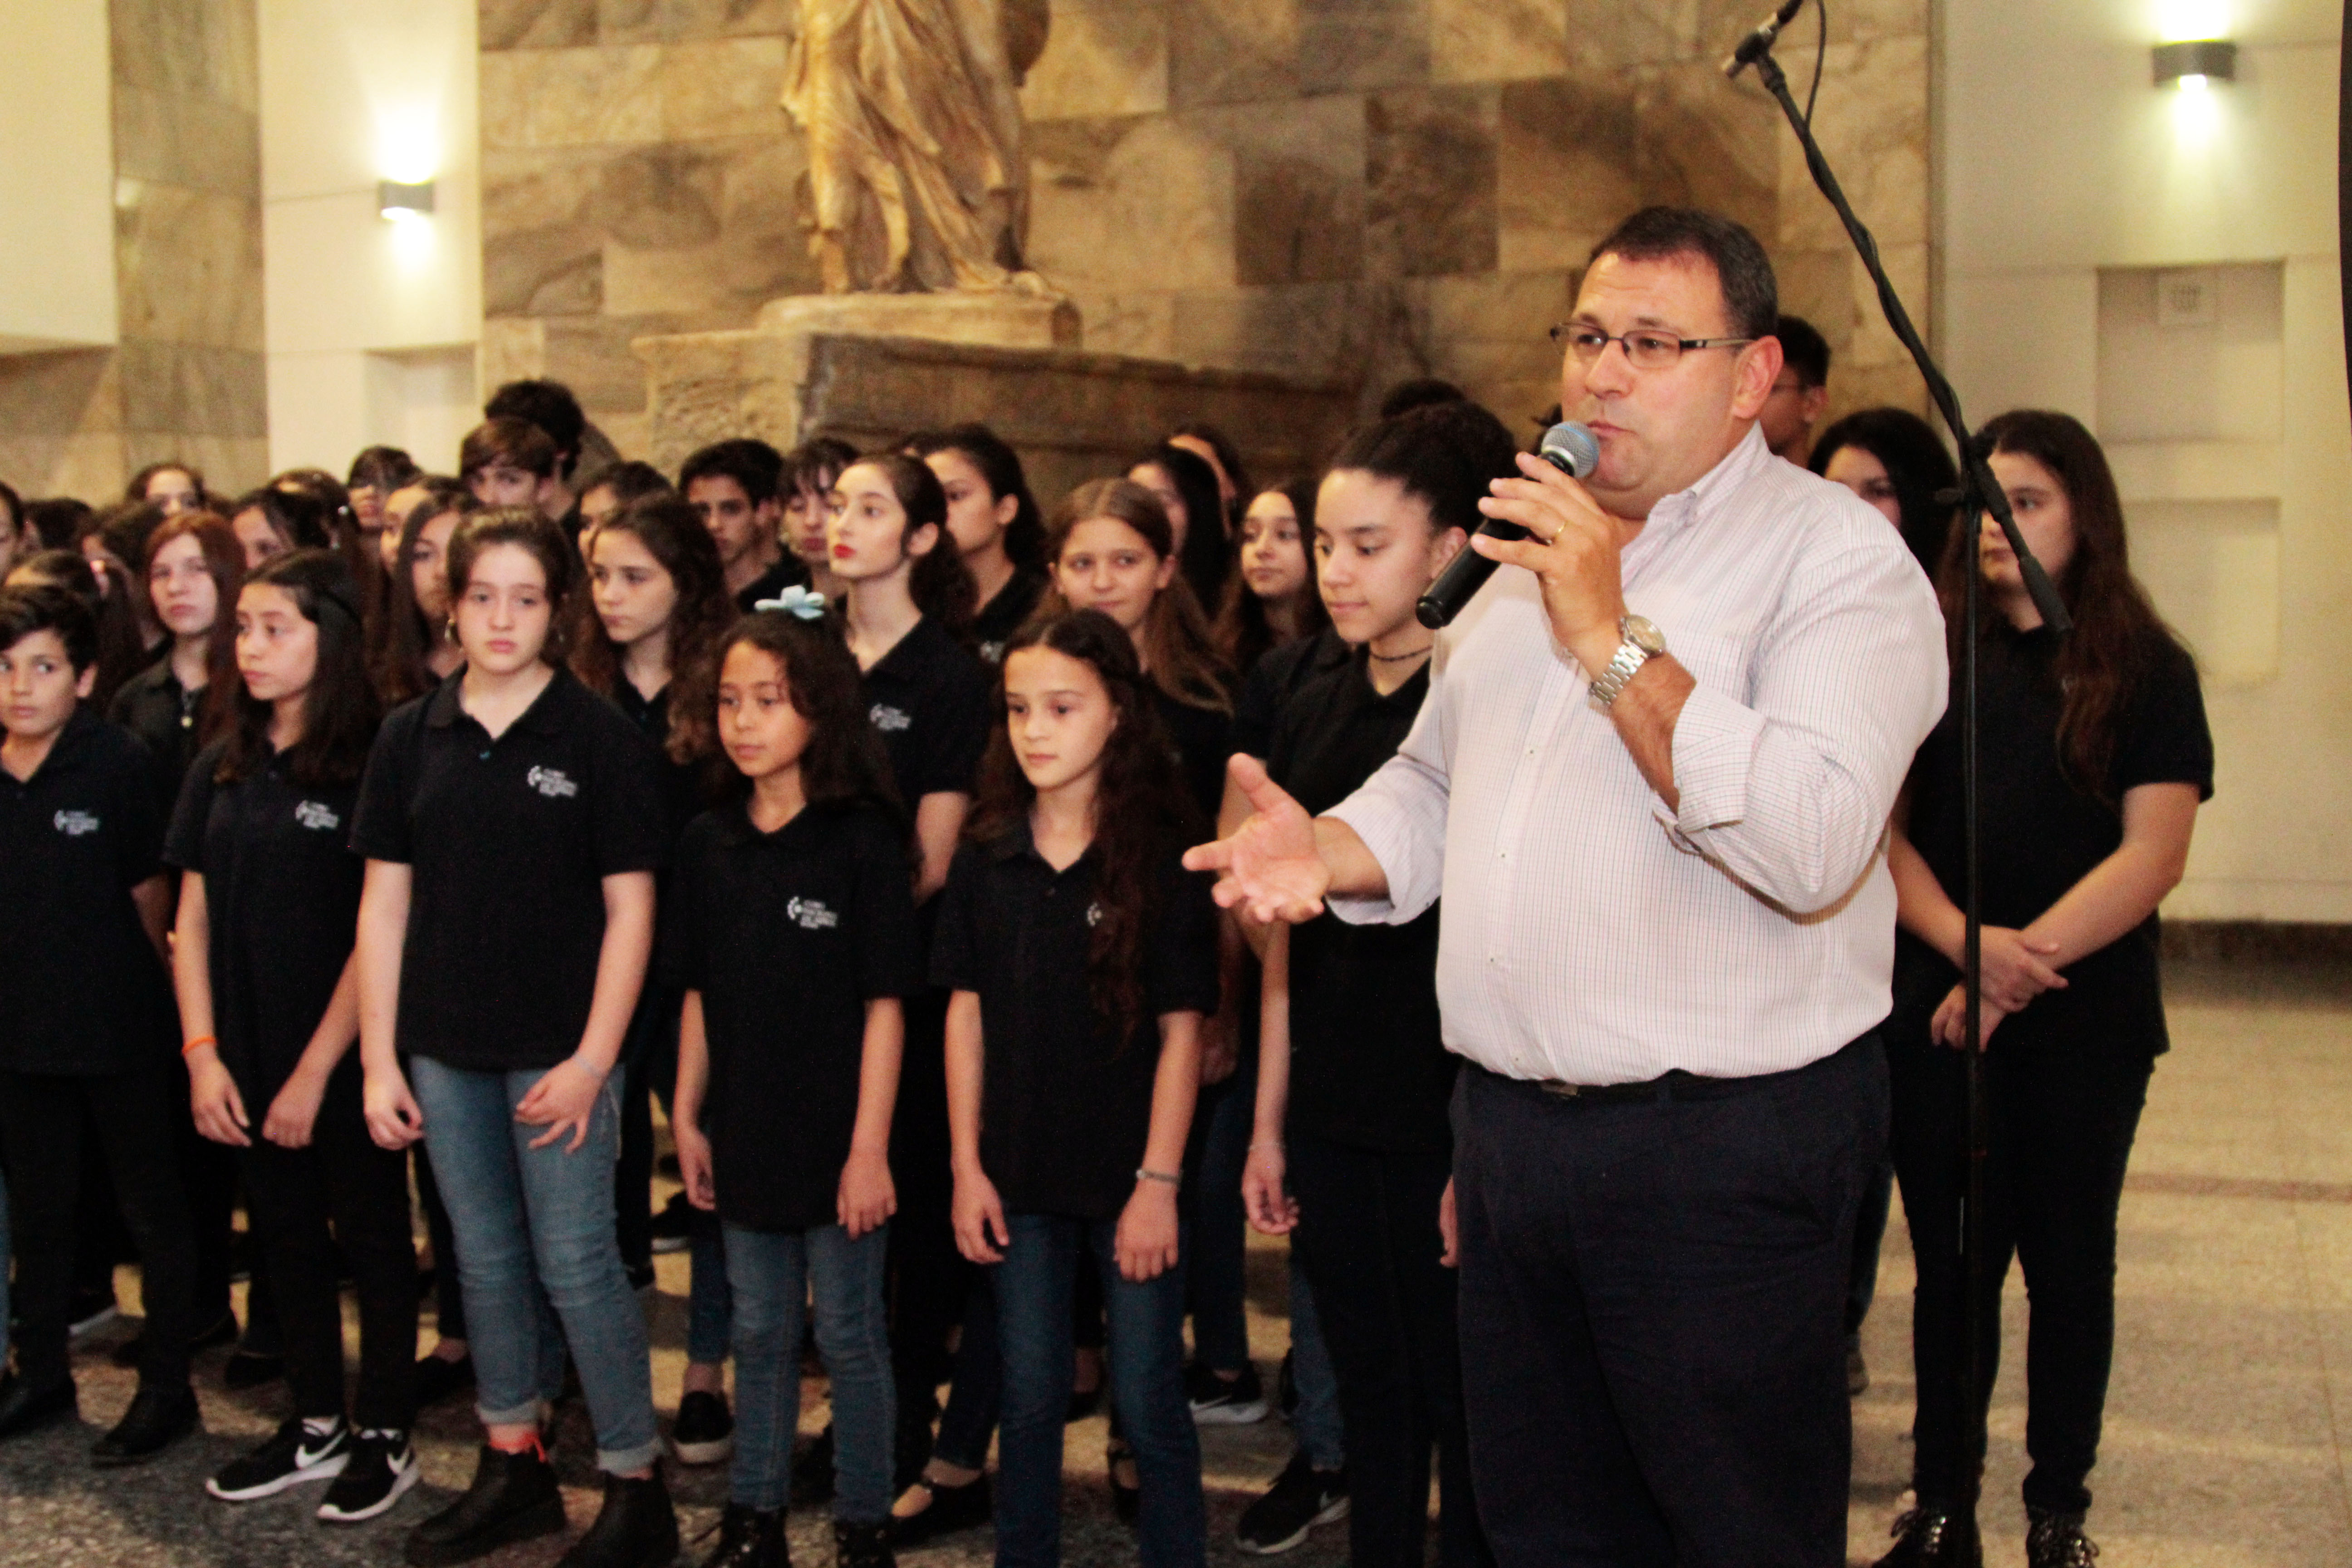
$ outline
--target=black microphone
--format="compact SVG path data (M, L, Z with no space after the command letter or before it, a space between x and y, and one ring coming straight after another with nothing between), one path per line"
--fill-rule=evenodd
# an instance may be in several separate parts
M1437 630L1452 622L1500 563L1466 547L1452 562L1416 605L1416 619L1426 627ZM1600 443L1593 432L1580 423L1564 422L1552 426L1541 441L1538 455L1562 472L1580 479L1594 471L1600 458ZM1489 519L1477 531L1504 541L1528 538L1528 531L1517 523Z
M1778 9L1748 36L1724 63L1723 69L1727 78L1734 79L1771 47L1780 34L1801 9L1805 0L1784 0Z

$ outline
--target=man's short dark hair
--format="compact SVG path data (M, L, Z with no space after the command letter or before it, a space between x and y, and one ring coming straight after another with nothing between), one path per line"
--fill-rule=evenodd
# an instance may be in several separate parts
M539 479L559 478L561 455L554 438L537 424L516 416L495 416L468 433L460 447L460 474L468 482L478 473L499 465L510 466Z
M1774 334L1782 345L1784 363L1796 374L1800 386L1807 390L1825 386L1832 363L1832 351L1819 331L1801 316L1780 314Z
M1420 407L1466 400L1466 395L1459 385L1440 378L1422 377L1406 380L1391 386L1382 394L1377 416L1381 420L1393 419Z
M1780 319L1776 281L1769 259L1753 233L1733 220L1700 209L1654 206L1634 213L1593 248L1587 266L1612 254L1632 261L1656 261L1693 256L1709 262L1717 275L1729 329L1735 335L1751 338L1771 337Z
M78 675L96 663L98 653L97 622L85 603L68 589L44 584L0 589L0 650L9 649L28 637L45 630L55 631L64 645L70 665Z
M568 480L580 455L586 421L582 406L570 388L562 383L541 378L510 382L500 386L484 407L485 419L516 418L535 426L546 434L556 448L559 461L552 476Z
M672 488L665 476L650 464L636 460L623 460L609 464L584 477L580 484L580 494L583 496L599 488L610 488L616 502L624 506L645 496L672 493Z
M680 469L677 489L684 496L697 479L724 478L735 480L753 506L776 500L785 466L783 456L767 442L752 438L734 438L714 443L691 454Z

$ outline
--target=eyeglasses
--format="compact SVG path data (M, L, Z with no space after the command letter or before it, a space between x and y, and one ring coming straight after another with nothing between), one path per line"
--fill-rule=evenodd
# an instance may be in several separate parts
M1691 350L1745 346L1759 340L1748 337L1701 339L1681 339L1664 332L1638 331L1622 334L1609 334L1591 327L1562 322L1548 330L1552 342L1587 365L1598 360L1612 342L1622 344L1627 360L1636 368L1649 370L1666 369L1676 363L1684 353Z

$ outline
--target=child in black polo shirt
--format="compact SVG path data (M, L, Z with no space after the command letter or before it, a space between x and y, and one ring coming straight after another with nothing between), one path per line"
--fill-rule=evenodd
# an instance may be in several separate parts
M1141 1562L1154 1568L1202 1563L1206 1539L1198 1441L1183 1389L1177 1184L1199 1078L1200 1026L1218 1001L1216 921L1205 882L1180 869L1190 811L1129 634L1105 614L1079 610L1034 624L1013 638L1003 669L1007 724L992 739L974 826L950 873L935 938L933 981L951 989L947 1052L957 1243L972 1262L993 1265L1003 1380L996 1521L1000 1564L1048 1565L1057 1562L1063 1429L1073 1379L1071 1293L1082 1250L1097 1258L1109 1321L1112 1399L1140 1472Z
M366 1119L380 1145L404 1149L423 1137L454 1227L486 1443L468 1494L412 1531L405 1549L411 1564L461 1563L507 1542L562 1530L565 1515L540 1431L568 1345L593 1416L606 1488L600 1519L568 1558L573 1568L625 1568L668 1563L677 1548L676 1518L659 1473L645 1321L621 1263L614 1226L619 1097L610 1082L651 952L656 871L667 858L655 751L626 718L559 666L561 610L580 567L562 528L535 510L510 506L473 513L452 536L448 568L457 635L468 662L436 691L393 712L377 739L362 784L352 840L367 860L356 947Z
M78 1402L67 1355L82 1130L92 1128L139 1253L147 1317L138 1394L126 1415L92 1452L101 1467L146 1461L198 1425L187 1363L194 1314L194 1250L173 1150L183 1110L172 1088L173 1007L162 956L169 890L159 859L162 828L150 760L140 742L86 706L96 678L97 626L83 602L63 588L0 589L0 1150L8 1170L19 1311L18 1370L0 1382L0 1440L75 1415Z
M921 983L905 832L895 810L886 759L862 712L857 668L814 591L789 588L781 605L738 624L725 648L716 699L720 744L752 786L747 799L697 817L682 839L666 939L670 979L687 992L673 1127L689 1197L724 1220L740 1422L715 1568L782 1568L803 1302L814 1297L816 1339L833 1384L836 1559L846 1568L888 1564L895 1396L885 1326L886 1224L897 1206L887 1152L904 1039L901 1000Z
M229 734L201 751L189 771L164 852L183 872L173 958L196 1130L215 1143L241 1152L246 1189L283 1331L296 1411L271 1439L217 1472L206 1489L224 1501L257 1500L312 1480L333 1479L319 1517L351 1523L386 1512L419 1477L407 1436L417 1314L405 1158L372 1142L362 1112L353 938L364 866L348 845L352 816L380 710L367 670L360 595L340 557L307 549L273 559L245 582L233 610L241 692ZM338 1245L358 1289L362 1368L354 1422L346 1424Z

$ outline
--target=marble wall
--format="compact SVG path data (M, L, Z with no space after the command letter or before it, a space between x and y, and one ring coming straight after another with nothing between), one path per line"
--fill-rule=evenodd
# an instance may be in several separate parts
M101 500L119 494L129 475L151 461L174 458L197 464L215 489L234 492L267 477L256 0L110 0L115 230L114 260L120 337L115 348L0 357L0 474L29 494L73 494Z
M1585 252L1616 219L1651 201L1706 204L1748 222L1775 253L1787 307L1817 321L1838 353L1833 410L1873 401L1921 405L1920 392L1773 105L1751 79L1727 85L1717 62L1754 19L1757 0L1053 0L1050 39L1024 89L1033 157L1032 263L1080 305L1087 350L1350 382L1367 390L1417 374L1454 377L1522 430L1553 398L1557 363L1544 329L1564 314ZM528 373L568 379L625 447L643 445L644 390L632 337L747 325L764 299L816 288L797 216L806 197L801 142L776 105L797 8L790 0L481 0L486 384ZM1816 124L1918 320L1928 321L1928 0L1854 0L1833 10ZM1810 33L1782 54L1801 86L1815 59Z

